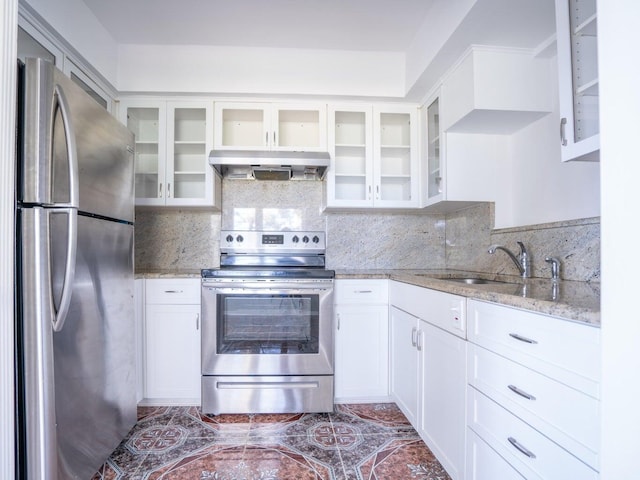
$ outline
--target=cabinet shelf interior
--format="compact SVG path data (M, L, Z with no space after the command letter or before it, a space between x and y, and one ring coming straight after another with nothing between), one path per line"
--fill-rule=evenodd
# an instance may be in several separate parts
M575 27L574 32L575 35L597 36L597 14L595 13L586 19L586 20Z

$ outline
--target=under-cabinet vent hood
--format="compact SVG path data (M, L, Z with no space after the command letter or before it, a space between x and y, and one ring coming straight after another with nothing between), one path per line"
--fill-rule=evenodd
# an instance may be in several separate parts
M276 151L226 150L212 150L209 156L209 162L224 178L243 179L270 180L322 180L330 163L330 157L328 152L298 152Z

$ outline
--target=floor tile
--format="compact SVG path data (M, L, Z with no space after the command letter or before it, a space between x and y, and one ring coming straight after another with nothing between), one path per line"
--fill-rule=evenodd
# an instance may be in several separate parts
M196 407L142 407L138 409L138 422L91 480L210 480L398 480L416 478L422 480L450 480L447 474L394 403L337 405L333 413L229 415L205 415Z

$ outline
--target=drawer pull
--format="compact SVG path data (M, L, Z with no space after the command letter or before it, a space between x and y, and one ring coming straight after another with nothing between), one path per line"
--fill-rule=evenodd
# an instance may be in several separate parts
M357 290L355 291L354 292L354 293L361 294L367 294L372 293L372 290Z
M513 385L508 385L508 388L516 394L529 400L535 401L536 397L532 395L527 393L524 391Z
M536 459L536 455L532 452L520 444L516 439L512 437L508 437L508 441L519 451L526 456L532 459Z
M181 290L165 290L164 293L183 293L183 291Z
M530 344L536 344L539 343L535 340L533 340L515 333L509 333L509 336L519 341Z

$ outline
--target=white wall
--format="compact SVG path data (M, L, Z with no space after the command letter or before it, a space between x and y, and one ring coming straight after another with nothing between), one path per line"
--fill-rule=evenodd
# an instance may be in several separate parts
M602 376L601 417L602 441L601 479L638 479L638 452L640 448L640 379L640 351L638 344L640 337L639 315L634 300L638 294L638 281L637 274L640 270L640 256L636 254L638 235L637 219L640 202L638 148L638 133L640 129L640 65L636 58L640 20L640 3L636 0L598 0L598 21L600 101L602 194L602 360Z
M477 0L457 0L453 2L449 0L434 0L421 27L416 34L407 52L406 65L406 78L405 91L410 91L419 80L424 84L425 89L429 89L443 71L436 71L430 78L420 78L428 67L433 67L433 63L452 33L458 26L469 12Z
M99 22L82 0L19 0L30 6L43 18L101 74L113 85L117 87L116 83L118 67L117 48L116 42Z
M584 162L561 162L559 140L559 114L557 84L557 60L555 56L547 60L551 63L549 83L549 88L553 89L553 112L507 138L508 144L508 154L511 170L509 177L505 179L503 188L499 189L495 209L495 228L501 228L600 216L599 164Z
M139 91L261 95L266 94L300 95L404 97L404 54L385 52L351 52L341 51L235 47L122 45L119 49L119 73L117 88L123 92Z

